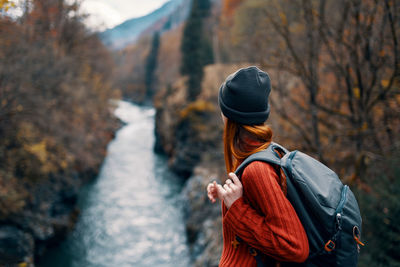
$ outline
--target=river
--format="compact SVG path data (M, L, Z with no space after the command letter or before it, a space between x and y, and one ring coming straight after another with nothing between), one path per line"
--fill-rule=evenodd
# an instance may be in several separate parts
M61 245L47 253L38 266L43 267L56 267L145 266L190 266L188 247L186 243L185 227L183 223L182 204L179 194L182 187L182 181L168 170L165 158L157 155L153 152L154 136L154 109L149 107L140 107L120 100L118 107L114 114L126 124L116 134L116 138L108 145L108 152L98 177L94 182L86 186L82 190L79 197L79 203L81 214L75 228Z

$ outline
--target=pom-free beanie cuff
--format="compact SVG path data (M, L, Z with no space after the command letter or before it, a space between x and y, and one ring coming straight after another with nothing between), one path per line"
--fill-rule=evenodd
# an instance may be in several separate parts
M270 111L270 107L268 100L271 89L270 83L270 79L267 73L254 66L250 67L244 68L228 76L224 83L221 86L219 92L219 105L222 112L227 118L241 124L248 125L262 124L268 119Z
M269 104L267 108L265 111L255 112L241 112L236 110L229 107L225 104L221 95L222 93L222 89L221 87L219 94L219 102L220 108L222 112L225 116L226 117L238 123L245 125L251 125L262 124L268 119L270 111L270 107Z

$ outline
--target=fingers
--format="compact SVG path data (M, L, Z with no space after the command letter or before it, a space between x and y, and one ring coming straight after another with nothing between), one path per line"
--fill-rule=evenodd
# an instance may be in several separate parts
M229 209L234 202L241 197L242 197L243 193L242 185L239 179L234 173L230 173L229 176L232 179L227 179L223 187L219 185L217 188L218 188L218 192L220 199L224 201L226 207Z
M231 189L229 185L227 184L226 183L223 187L225 190L229 192L230 190L231 192Z
M239 188L239 186L237 186L234 182L233 183L231 179L227 179L226 182L226 183L229 187L230 189L235 190Z
M226 194L226 190L219 184L217 184L217 193L218 197L220 200L224 200L225 194Z
M207 185L207 195L209 199L212 203L215 203L217 198L225 202L230 206L232 201L236 199L242 195L242 185L238 177L233 173L229 173L229 177L232 178L226 180L224 185L223 186L219 184L215 181L212 182Z
M214 199L215 198L219 197L218 196L217 183L215 180L213 183L212 191Z
M216 191L215 182L213 183L209 183L207 186L207 195L209 199L212 203L215 203L216 201Z
M225 189L215 181L212 181L214 182L208 184L207 187L207 195L209 199L212 203L215 203L217 199L223 200L223 197L226 193L226 189Z
M210 182L207 186L207 191L208 193L212 190L213 184L211 183Z
M229 172L229 175L235 185L239 187L242 187L242 185L239 179L236 175L236 174L231 172L230 174Z
M216 199L214 197L211 192L208 192L207 197L208 195L209 200L213 203L215 203Z

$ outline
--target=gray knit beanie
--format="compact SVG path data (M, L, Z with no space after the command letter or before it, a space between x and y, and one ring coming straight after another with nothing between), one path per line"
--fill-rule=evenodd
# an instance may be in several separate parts
M268 102L269 95L271 90L270 79L267 73L252 65L251 67L239 69L238 71L228 76L224 83L221 86L219 92L219 105L222 112L226 117L240 124L249 125L262 124L267 120L270 112L270 106Z

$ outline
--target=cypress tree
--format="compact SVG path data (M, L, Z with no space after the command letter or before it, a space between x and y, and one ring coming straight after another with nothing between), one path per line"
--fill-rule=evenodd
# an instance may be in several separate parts
M147 97L152 97L154 94L154 84L155 78L154 73L157 67L157 62L158 54L160 43L160 36L159 32L155 32L152 39L151 49L147 57L146 63L145 74L145 82Z
M203 76L203 68L204 66L213 62L212 48L209 41L205 36L203 28L203 22L210 12L210 7L211 5L209 0L193 0L192 3L191 11L184 28L181 46L182 55L181 74L188 76L187 86L188 98L189 101L194 101L200 92L201 90L201 83Z

